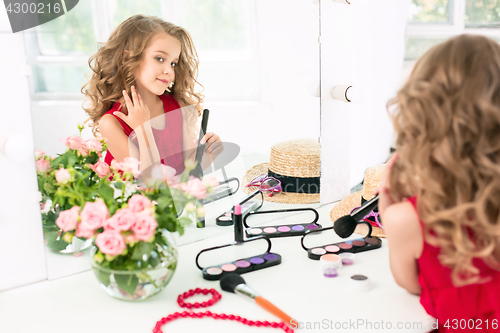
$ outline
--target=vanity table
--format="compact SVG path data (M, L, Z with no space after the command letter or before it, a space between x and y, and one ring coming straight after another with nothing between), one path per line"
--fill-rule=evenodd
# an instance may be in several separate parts
M300 244L300 237L272 238L272 251L282 256L282 263L276 266L248 273L242 275L248 285L303 325L303 332L352 332L387 331L387 325L392 325L392 332L428 332L431 319L420 305L418 297L410 294L395 284L390 271L387 242L384 238L380 249L355 254L355 264L341 268L338 278L327 278L322 275L319 261L309 259ZM201 288L214 288L222 294L222 299L213 306L193 310L239 315L251 320L277 321L275 317L254 304L237 295L221 291L219 281L205 281L195 263L196 254L202 249L231 242L233 238L231 227L217 227L213 219L207 219L207 231L219 228L219 235L179 246L179 260L177 269L171 281L162 292L142 302L125 302L110 297L101 289L91 270L62 278L33 284L0 293L0 332L11 333L17 332L84 333L119 332L126 333L151 332L157 321L169 314L187 310L178 306L176 300L178 295L190 289ZM214 320L210 318L181 318L163 326L163 332L282 332L281 330L261 327L251 327L232 321ZM349 290L349 277L355 274L364 274L371 280L371 290L364 292ZM335 204L328 204L318 209L323 227L332 226L329 213ZM287 208L292 205L265 202L262 210ZM208 294L191 296L186 302L202 302L212 297ZM331 243L342 240L331 231L324 231L331 233ZM188 228L184 237L192 230ZM360 238L355 234L349 238Z

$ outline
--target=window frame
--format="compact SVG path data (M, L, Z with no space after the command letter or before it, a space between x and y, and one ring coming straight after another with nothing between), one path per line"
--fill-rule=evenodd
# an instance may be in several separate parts
M485 35L491 37L500 38L500 26L475 25L471 27L466 26L465 22L466 0L449 0L452 9L450 12L452 24L440 23L408 23L406 33L406 38L411 37L433 38L437 38L445 36L453 36L465 33ZM405 60L405 68L412 68L417 59Z
M82 93L35 92L33 82L33 66L50 64L59 65L71 65L78 66L87 65L91 54L79 55L61 55L55 56L42 54L38 44L38 32L35 27L31 32L24 32L27 60L27 74L30 78L29 82L31 102L52 101L85 101ZM247 33L249 44L245 51L225 52L204 52L197 49L200 62L204 65L219 65L223 63L239 63L259 69L259 65L255 21L252 25L251 18L255 18L255 1L253 0L248 4L247 27ZM94 27L94 33L96 40L96 52L100 43L106 42L111 32L110 5L110 0L90 0L92 10L92 23ZM223 95L205 98L206 101L226 101L259 102L261 98L261 91L260 74L253 80L256 89L246 96ZM179 25L180 17L180 0L167 1L163 0L161 4L161 16L166 20Z

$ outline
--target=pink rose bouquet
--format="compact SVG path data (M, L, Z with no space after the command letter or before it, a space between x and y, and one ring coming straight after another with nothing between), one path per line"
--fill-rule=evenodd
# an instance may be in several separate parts
M172 256L171 246L166 236L166 231L184 233L184 227L203 217L205 213L201 202L218 182L214 179L201 180L188 175L194 166L187 162L185 171L178 176L171 166L159 165L151 167L148 180L138 178L140 162L131 156L120 162L115 160L109 165L102 161L102 155L107 149L105 140L91 139L84 140L77 136L71 136L63 140L68 149L53 159L40 150L35 153L39 187L43 197L42 204L50 208L42 216L45 238L48 247L57 252L66 249L77 238L83 241L92 239L96 246L93 256L93 264L108 270L128 270L133 271L156 266L165 258ZM125 281L116 280L122 290L132 293L133 282L145 278L137 275L134 279ZM109 283L109 276L101 272L98 277L103 284Z

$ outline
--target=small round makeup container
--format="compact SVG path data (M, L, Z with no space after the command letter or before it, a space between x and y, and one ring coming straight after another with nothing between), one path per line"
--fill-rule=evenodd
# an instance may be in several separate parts
M345 253L341 253L338 255L341 259L343 265L352 265L354 262L354 254L349 252L343 252Z
M320 262L322 270L323 273L325 277L334 277L338 275L337 273L342 267L342 262L341 258L337 255L333 254L325 254L320 257Z
M352 290L358 292L364 292L369 290L370 288L370 282L367 276L366 276L358 274L350 277L349 281L351 291Z

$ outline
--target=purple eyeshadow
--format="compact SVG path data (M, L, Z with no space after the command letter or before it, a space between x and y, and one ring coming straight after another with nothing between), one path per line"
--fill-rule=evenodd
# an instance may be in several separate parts
M266 254L263 256L265 260L266 259L268 261L276 260L278 257L277 255L272 253L267 253L269 254Z
M250 263L258 265L259 264L261 264L265 262L265 260L263 258L259 257L254 257L250 259L249 258Z
M282 232L286 232L290 231L290 227L286 226L281 226L277 228L278 230L278 231Z
M307 229L312 230L318 229L318 225L314 224L310 224L306 226Z
M304 226L300 225L296 225L292 227L292 230L296 231L300 231L304 230Z
M240 267L241 268L246 268L250 266L250 262L249 262L245 260L240 260L235 262L236 266Z

